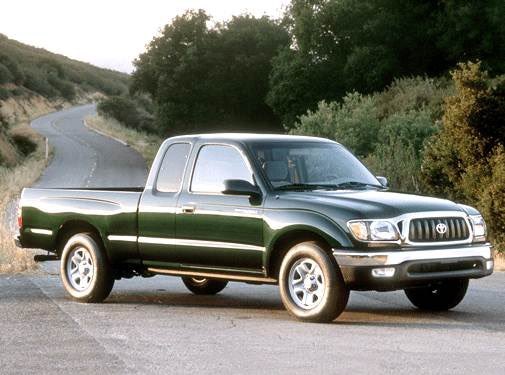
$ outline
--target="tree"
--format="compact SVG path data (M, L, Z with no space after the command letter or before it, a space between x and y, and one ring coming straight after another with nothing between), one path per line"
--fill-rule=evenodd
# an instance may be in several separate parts
M165 26L161 35L153 39L145 52L136 59L131 92L145 92L151 95L157 107L157 120L161 128L171 134L200 130L222 129L230 126L237 131L241 126L250 129L265 129L260 126L264 123L270 128L278 124L271 110L264 102L268 89L268 78L271 68L271 61L280 47L287 44L289 39L287 33L280 25L266 17L256 18L246 15L232 18L230 21L208 28L209 17L203 10L186 12Z
M444 73L459 61L477 57L495 73L505 72L505 25L501 19L505 11L505 2L496 0L487 0L476 3L461 2L453 0L441 1L408 0L404 1L380 0L292 0L284 21L290 32L292 39L290 51L285 51L276 58L270 81L269 103L288 128L292 127L297 117L308 109L314 110L320 100L340 100L346 92L370 93L382 90L396 77L419 75L437 76ZM305 92L299 99L293 97L293 93ZM307 92L307 81L312 85Z
M490 86L487 72L481 69L481 63L460 64L452 73L456 88L456 93L447 99L444 106L443 125L442 130L432 138L428 145L423 164L423 177L426 186L432 193L476 206L484 214L498 249L505 250L505 217L503 213L505 184L505 86L503 82L496 86Z
M269 83L268 79L272 66L272 59L277 54L280 47L288 45L289 37L286 31L277 23L265 16L258 18L247 15L235 16L228 22L218 25L217 30L218 34L209 53L216 68L211 70L209 79L214 90L217 95L216 102L217 107L222 109L225 121L252 122L262 125L277 127L278 122L273 113L265 101Z

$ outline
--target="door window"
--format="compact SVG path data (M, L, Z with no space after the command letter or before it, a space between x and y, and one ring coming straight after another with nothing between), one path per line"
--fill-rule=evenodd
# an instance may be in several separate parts
M164 156L158 175L156 185L156 190L163 192L179 192L183 177L184 171L190 150L190 144L184 143L176 143L169 146Z
M221 193L224 189L224 181L228 179L235 179L244 180L254 184L254 180L251 172L239 151L233 147L220 145L206 145L201 148L195 165L191 186L191 192L214 193Z

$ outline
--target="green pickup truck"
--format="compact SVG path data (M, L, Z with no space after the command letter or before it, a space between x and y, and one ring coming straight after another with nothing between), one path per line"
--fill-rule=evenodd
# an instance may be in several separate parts
M387 291L403 289L408 299L419 309L446 310L455 307L464 297L470 279L491 275L493 268L491 245L486 240L486 225L478 211L471 207L436 198L389 192L385 177L376 177L343 146L327 139L296 136L244 134L210 134L172 137L163 143L154 161L145 188L81 189L23 189L19 208L19 235L15 238L19 247L47 249L53 258L61 260L61 279L66 290L76 301L101 302L110 294L115 280L137 276L169 275L181 277L188 289L197 294L215 294L224 289L228 281L279 285L281 299L290 314L304 321L329 322L339 316L347 304L350 290L370 290Z

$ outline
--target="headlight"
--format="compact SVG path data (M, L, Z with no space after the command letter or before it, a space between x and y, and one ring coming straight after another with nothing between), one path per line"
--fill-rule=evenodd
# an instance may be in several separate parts
M474 237L474 241L476 242L481 241L485 241L487 233L487 230L485 222L482 216L480 215L472 215L471 214L470 219L472 226Z
M348 227L355 238L360 241L395 241L399 239L399 233L394 224L388 221L382 221L376 220L370 221L364 220L362 221L352 221L348 223Z

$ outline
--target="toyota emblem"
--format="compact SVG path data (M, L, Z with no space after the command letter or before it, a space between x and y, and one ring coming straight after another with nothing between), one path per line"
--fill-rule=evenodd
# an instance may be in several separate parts
M447 231L447 225L443 223L438 223L435 228L438 233L441 234L445 234Z

